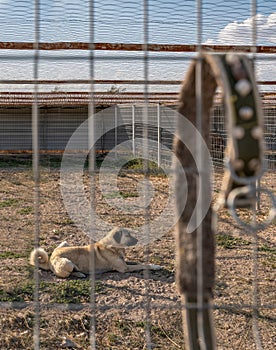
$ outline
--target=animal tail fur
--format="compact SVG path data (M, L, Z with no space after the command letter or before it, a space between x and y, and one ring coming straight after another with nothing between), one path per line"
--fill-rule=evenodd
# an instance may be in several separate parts
M38 263L38 267L43 269L46 270L50 270L49 259L49 257L46 251L42 248L36 248L31 252L30 257L30 259L29 260L31 265L36 266L36 260Z

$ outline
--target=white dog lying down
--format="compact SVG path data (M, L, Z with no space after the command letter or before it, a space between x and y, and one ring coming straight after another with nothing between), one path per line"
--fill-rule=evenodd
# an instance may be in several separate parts
M89 274L93 265L93 257L94 255L95 272L97 273L110 271L127 272L137 271L147 269L158 270L163 268L161 266L152 264L147 265L124 262L124 248L136 245L138 240L132 236L129 230L116 227L108 233L108 235L96 243L84 246L69 246L66 241L62 243L56 248L55 248L49 260L47 252L41 248L37 248L32 251L30 255L30 264L35 266L37 259L39 268L46 270L51 270L56 276L64 278L71 276L82 278L86 277L86 274Z

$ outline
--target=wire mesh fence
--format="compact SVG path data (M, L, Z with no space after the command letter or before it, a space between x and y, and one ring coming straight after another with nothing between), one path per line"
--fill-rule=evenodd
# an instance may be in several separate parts
M159 1L108 1L33 2L7 1L0 4L1 33L0 113L1 223L0 275L1 349L59 349L64 348L99 349L189 349L183 327L182 311L192 307L181 300L175 282L175 229L176 219L172 163L179 89L190 62L203 52L244 52L254 59L255 71L263 101L266 172L260 180L261 186L275 193L275 78L272 74L275 63L275 13L272 2L261 1L244 4L234 0L227 3L208 1ZM216 276L212 304L197 304L198 310L209 309L213 312L217 349L274 349L275 298L273 293L275 280L275 222L259 232L237 223L225 208L218 211L218 227L216 233ZM127 261L162 266L160 270L149 269L123 273L111 271L100 274L94 273L83 279L73 277L62 279L47 271L29 266L29 254L34 247L43 247L50 253L64 240L71 246L84 246L100 239L115 226L130 228L138 241L138 245L126 249ZM225 150L228 138L227 121L221 91L216 92L209 130L213 177L213 203L221 187ZM254 217L257 221L265 219L273 203L267 192L260 192ZM250 223L252 214L248 209L240 209L239 216L246 224ZM195 349L208 349L206 343L202 342ZM204 210L204 203L200 203L199 211ZM200 168L200 174L205 175L205 169Z

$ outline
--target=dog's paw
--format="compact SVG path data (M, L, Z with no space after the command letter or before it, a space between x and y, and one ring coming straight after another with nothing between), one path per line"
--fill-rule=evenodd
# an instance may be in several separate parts
M67 241L64 241L58 245L57 248L68 247L69 245Z
M75 271L71 273L71 276L79 278L86 278L87 276L81 272L77 271Z
M155 271L163 269L163 267L159 265L151 264L150 263L149 267L151 270L155 270Z

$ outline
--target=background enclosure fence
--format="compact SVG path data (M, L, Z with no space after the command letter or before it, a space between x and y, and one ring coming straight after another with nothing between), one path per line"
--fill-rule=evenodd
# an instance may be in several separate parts
M190 62L204 53L242 52L252 58L262 100L266 166L266 171L260 180L261 186L275 193L276 112L275 101L275 6L272 1L252 1L250 5L234 0L227 3L210 1L121 1L90 1L50 2L37 0L31 3L5 1L0 4L0 26L2 38L0 44L0 168L1 189L0 206L1 215L0 322L2 333L0 347L4 349L52 349L69 348L92 349L186 349L181 312L189 309L189 305L181 302L175 284L175 259L174 212L170 205L174 199L171 186L173 138L175 137L179 89ZM206 305L213 311L217 349L275 349L275 223L257 233L236 223L225 208L218 212L218 229L216 233L216 276L213 305ZM43 246L50 252L62 241L66 240L72 245L89 244L114 225L131 228L138 239L147 243L127 250L127 259L162 265L164 270L122 275L110 272L85 279L58 279L49 272L29 268L28 257L33 247ZM214 168L213 195L215 201L221 186L224 154L228 138L222 93L218 88L214 101L210 126L210 152ZM78 184L63 184L61 179L63 151L72 153L79 167L73 168L81 179L84 196L92 206L84 209L83 202L73 202L78 212L87 213L92 224L88 233L74 220L61 194L62 187L71 185L72 195L78 190ZM272 204L268 194L258 193L258 207L254 213L257 221L266 217ZM121 168L105 166L109 154L122 161ZM249 209L240 209L239 216L246 224L252 219ZM101 177L111 175L116 179L116 187L106 181L101 188ZM204 341L198 348L209 349ZM98 222L104 224L99 230Z
M58 100L57 105L52 107L51 94L46 97L49 105L40 107L40 151L55 151L60 152L64 150L73 132L86 120L88 112L88 94L85 101L76 98L72 101L69 94L63 94L64 102ZM143 104L116 104L112 106L112 94L106 99L107 106L98 107L96 118L98 120L97 127L101 136L96 142L95 147L96 152L107 152L117 145L127 140L132 140L133 154L135 154L135 138L143 138ZM16 101L3 101L0 116L1 129L0 146L1 153L15 153L19 151L32 151L32 145L32 110L23 94L19 94L21 101L25 102L26 106L18 107ZM177 103L175 95L168 104L165 102L149 105L150 123L156 125L149 128L149 137L157 142L159 158L158 166L162 160L168 164L171 164L171 158L167 156L165 150L161 151L162 145L171 149L176 126L175 112ZM227 132L223 102L218 100L213 107L210 130L211 140L210 149L214 165L218 167L223 167L224 152L227 141ZM275 151L276 147L275 130L275 94L263 94L264 137L266 152L267 170L275 170ZM123 118L125 125L119 128L116 124L116 118ZM106 125L113 124L114 128L108 132L105 132ZM62 103L70 105L64 107ZM8 95L13 97L12 92ZM82 104L77 106L74 104Z

